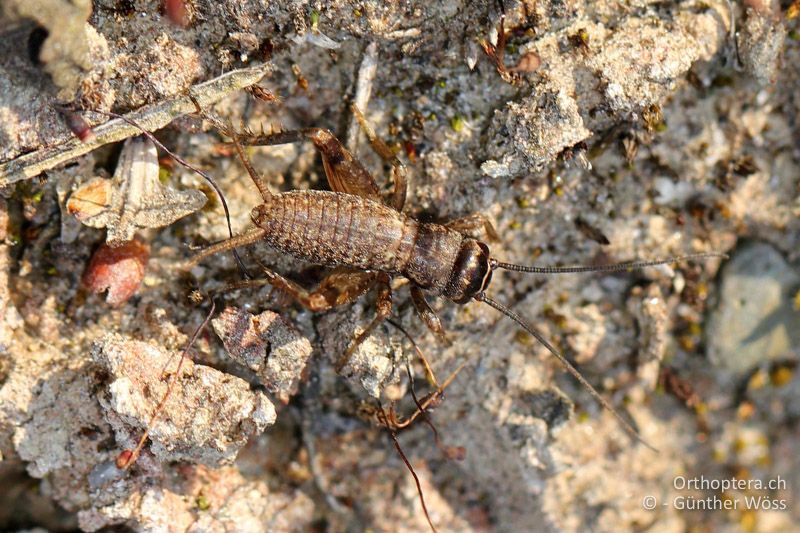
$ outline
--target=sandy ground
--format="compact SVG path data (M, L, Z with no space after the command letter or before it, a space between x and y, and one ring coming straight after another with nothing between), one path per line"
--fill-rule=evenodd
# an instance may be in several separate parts
M414 312L407 286L396 282L392 318L414 338L441 381L463 366L430 416L444 445L464 448L461 460L446 457L422 419L397 436L419 479L431 520L439 531L786 531L800 524L798 440L800 317L800 27L797 3L537 0L495 2L267 1L11 0L0 5L0 510L0 529L93 530L120 525L143 531L430 531L414 481L376 415L378 405L413 412L405 361L409 361L418 396L433 390L411 343L396 327L381 325L339 374L334 363L375 315L375 294L325 313L310 313L268 287L235 290L219 296L213 322L201 333L136 464L121 471L114 462L139 439L174 372L181 351L210 309L195 297L243 279L231 253L210 257L186 273L175 267L195 249L228 237L221 202L202 178L163 156L138 172L148 199L136 208L118 140L131 134L116 122L82 144L82 128L62 104L95 126L108 120L89 110L131 112L149 124L173 122L156 136L174 152L209 173L225 193L234 232L246 231L260 195L225 138L198 117L188 117L187 89L237 129L324 127L336 133L389 192L391 169L371 150L348 108L353 100L406 166L410 188L405 212L424 221L442 221L482 212L495 224L501 240L487 243L500 261L540 265L598 264L714 251L731 256L622 273L545 276L496 271L488 293L530 320L658 451L637 442L530 335L486 305L428 298L447 332L446 342L429 332ZM312 143L245 149L272 191L328 188L323 167ZM326 273L320 268L258 245L241 251L248 271L258 273L259 262L310 288ZM105 239L137 237L118 272L96 266ZM274 99L253 97L237 80L258 81ZM106 193L110 207L100 213L87 198ZM110 295L90 293L105 282L113 285ZM505 43L499 31L503 3Z

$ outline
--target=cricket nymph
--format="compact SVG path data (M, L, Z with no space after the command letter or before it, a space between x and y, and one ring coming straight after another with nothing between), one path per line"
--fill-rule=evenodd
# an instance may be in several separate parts
M430 330L440 336L445 334L440 322L424 295L442 296L458 304L481 302L501 312L542 343L600 404L611 412L630 435L641 441L636 431L597 391L564 356L522 317L486 293L495 269L540 274L620 271L724 255L711 252L655 260L597 266L553 267L528 266L502 262L491 256L488 246L471 235L482 230L489 238L498 239L496 232L485 216L478 213L444 223L425 223L403 213L407 185L404 168L391 150L376 136L357 109L352 108L375 151L393 166L394 192L385 199L370 172L326 129L314 128L260 134L235 132L217 122L218 129L230 135L241 160L261 194L262 202L250 212L255 229L212 245L197 253L181 266L186 270L209 256L261 241L282 252L315 264L335 268L313 289L309 290L262 265L265 278L240 281L231 288L255 287L269 284L285 292L298 303L312 311L326 311L353 301L371 289L377 292L375 317L334 365L340 371L346 366L352 353L392 313L392 277L401 275L410 281L411 300L417 313ZM304 141L311 141L320 153L331 191L301 190L273 193L244 154L243 145L265 146Z
M485 288L491 279L490 257L487 245L441 224L420 222L381 203L350 194L314 190L310 191L291 191L273 195L252 210L251 217L254 224L265 231L263 240L273 248L312 263L331 267L342 266L360 270L373 270L404 276L420 288L458 303L466 303Z
M399 275L409 280L410 299L421 321L440 338L446 337L439 318L426 299L426 294L444 297L460 305L474 300L496 309L538 340L603 408L607 409L633 438L652 448L642 440L637 431L583 376L558 349L521 316L486 293L495 269L537 274L556 274L590 272L614 272L725 255L716 253L700 253L662 259L597 266L537 267L502 262L491 256L488 246L471 235L481 231L492 241L500 238L486 216L477 213L441 224L421 222L404 213L407 189L405 168L391 149L377 137L355 105L351 109L377 154L392 165L394 191L385 197L370 173L327 129L313 128L267 133L237 132L204 113L196 101L197 110L231 138L236 151L263 199L250 215L256 228L234 237L224 196L219 195L226 216L230 238L212 245L176 266L181 270L190 270L206 257L231 250L244 274L251 278L235 249L261 241L284 253L315 264L334 268L311 290L259 263L264 276L259 279L247 279L228 285L222 291L271 285L310 311L323 312L352 302L372 289L376 292L375 316L338 359L333 368L343 373L355 349L384 321L388 321L411 339L433 382L437 383L421 351L401 326L392 321L392 278ZM245 155L244 145L263 146L311 141L321 155L330 191L298 190L273 193ZM387 415L381 406L379 421L388 428L400 455L414 476L424 511L433 530L416 475L397 442L396 431L408 425L440 397L447 383L421 403L410 388L418 410L403 423ZM180 373L180 363L159 405L134 450L125 450L117 459L118 468L130 467L146 444L149 432ZM212 295L210 312L182 352L181 363L213 314L216 306ZM197 171L219 192L213 179L174 156L182 164Z

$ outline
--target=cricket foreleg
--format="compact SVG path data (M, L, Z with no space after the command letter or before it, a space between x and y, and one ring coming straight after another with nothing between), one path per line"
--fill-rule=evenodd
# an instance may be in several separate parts
M412 302L417 313L429 329L441 339L445 339L445 332L442 326L439 318L430 306L426 300L423 291L419 287L413 286L410 288Z
M288 295L297 303L309 310L316 312L323 312L352 301L362 295L374 285L377 274L369 272L355 271L342 269L334 271L324 278L315 289L309 290L261 265L266 277L249 280L243 280L229 284L213 293L214 295L240 289L254 288L270 285Z
M392 307L390 283L391 279L387 274L344 270L333 271L311 292L298 284L264 267L265 278L255 280L246 280L230 285L223 290L257 287L269 284L287 294L295 301L304 307L315 312L323 312L352 301L363 294L378 282L380 286L377 304L377 315L362 333L356 338L336 364L337 372L344 367L354 351L391 312Z

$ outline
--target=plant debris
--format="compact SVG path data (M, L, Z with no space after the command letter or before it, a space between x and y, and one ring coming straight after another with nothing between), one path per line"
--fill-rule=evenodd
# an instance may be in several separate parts
M96 178L83 185L71 195L67 202L67 210L85 225L96 228L107 228L107 243L114 245L131 240L138 229L164 227L202 208L206 201L205 194L196 190L178 191L161 183L159 177L159 168L156 146L144 136L129 138L124 145L112 180Z
M149 246L136 238L116 246L111 246L104 243L94 253L82 277L82 283L87 290L93 293L98 294L107 290L106 302L110 305L116 307L125 303L138 289L144 277L146 264L149 256Z

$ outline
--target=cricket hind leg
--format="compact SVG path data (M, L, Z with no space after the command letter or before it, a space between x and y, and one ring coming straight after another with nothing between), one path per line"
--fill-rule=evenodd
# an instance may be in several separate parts
M337 269L327 275L314 289L310 290L262 265L264 277L256 279L238 281L227 285L213 293L219 294L233 290L249 288L254 288L270 285L286 294L299 305L313 312L323 312L348 303L359 297L369 290L375 284L377 275L371 272L355 271L347 269Z
M331 190L356 195L380 202L384 202L373 176L329 130L320 128L305 128L299 129L257 134L250 132L243 132L236 135L240 144L264 146L311 141L321 155L327 179ZM352 110L360 126L365 133L374 151L384 160L391 163L394 189L388 205L399 211L404 207L407 194L407 175L405 167L392 151L376 134L357 107L352 106Z
M377 284L381 287L378 296L376 316L362 333L355 338L335 364L336 371L340 371L344 368L354 352L390 314L392 307L390 279L389 274L338 269L326 276L315 289L310 291L297 283L274 272L262 265L265 277L257 279L239 281L228 285L217 292L225 292L238 289L260 287L268 284L284 292L300 305L313 312L323 312L351 302L365 293Z
M242 132L237 134L239 142L244 145L267 146L308 141L312 142L321 156L327 179L331 190L355 195L376 201L382 202L379 189L372 175L363 166L342 144L329 130L320 128L306 128L300 129L257 134L250 132Z

